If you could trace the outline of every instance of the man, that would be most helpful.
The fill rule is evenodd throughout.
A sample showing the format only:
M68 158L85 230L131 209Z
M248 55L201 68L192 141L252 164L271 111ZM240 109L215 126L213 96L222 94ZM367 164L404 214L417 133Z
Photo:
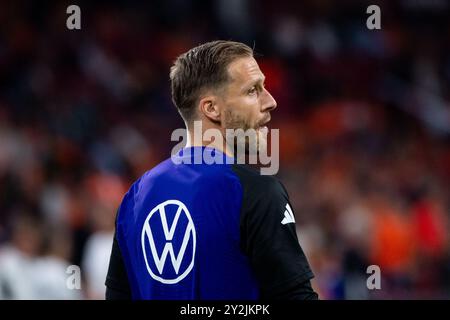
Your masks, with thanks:
M134 183L124 198L117 215L116 230L106 282L106 299L140 299L317 299L317 295L311 287L312 272L297 239L294 217L286 190L274 177L261 175L246 165L230 164L235 158L235 147L231 146L236 140L226 141L226 129L255 129L258 144L264 144L265 125L270 121L270 112L276 108L276 102L264 86L264 76L254 58L252 49L241 43L226 41L214 41L198 46L179 56L172 67L170 75L173 100L186 124L189 140L188 145L177 154L146 173ZM222 133L222 139L217 139L207 145L205 140L194 137L193 121L200 121L203 133L214 128ZM211 164L195 162L194 154L222 157L224 161Z

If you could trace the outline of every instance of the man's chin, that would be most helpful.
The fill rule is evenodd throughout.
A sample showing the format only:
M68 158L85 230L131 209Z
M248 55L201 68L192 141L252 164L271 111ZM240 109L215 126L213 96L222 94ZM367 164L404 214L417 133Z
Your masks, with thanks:
M252 132L247 136L243 136L237 137L235 136L231 139L227 138L226 140L229 148L235 152L233 152L237 157L242 156L258 156L259 154L263 154L267 151L268 135L268 128L265 126L255 129L251 128ZM240 129L231 129L234 130L242 130L242 132L247 132L248 135L248 130Z

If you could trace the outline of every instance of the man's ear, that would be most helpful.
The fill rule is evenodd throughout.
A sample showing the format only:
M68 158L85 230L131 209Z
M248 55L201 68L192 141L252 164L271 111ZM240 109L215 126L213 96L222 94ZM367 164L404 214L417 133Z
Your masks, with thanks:
M204 96L199 102L199 108L201 113L207 118L213 122L218 123L220 123L221 113L221 109L216 97L212 96Z

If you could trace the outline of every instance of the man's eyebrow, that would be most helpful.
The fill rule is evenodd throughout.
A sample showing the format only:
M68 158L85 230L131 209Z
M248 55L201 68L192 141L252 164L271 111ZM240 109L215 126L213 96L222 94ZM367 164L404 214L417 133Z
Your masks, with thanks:
M248 83L247 86L252 85L254 85L260 83L264 83L266 78L264 75L261 77L259 77Z
M266 78L263 74L262 77L259 77L256 82L260 82L264 83L266 79Z

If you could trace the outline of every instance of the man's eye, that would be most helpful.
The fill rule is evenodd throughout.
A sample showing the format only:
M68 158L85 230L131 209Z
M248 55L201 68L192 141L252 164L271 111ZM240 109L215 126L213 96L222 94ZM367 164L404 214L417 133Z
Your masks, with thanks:
M258 93L257 92L257 90L255 86L253 87L252 88L248 90L248 94L251 95Z

